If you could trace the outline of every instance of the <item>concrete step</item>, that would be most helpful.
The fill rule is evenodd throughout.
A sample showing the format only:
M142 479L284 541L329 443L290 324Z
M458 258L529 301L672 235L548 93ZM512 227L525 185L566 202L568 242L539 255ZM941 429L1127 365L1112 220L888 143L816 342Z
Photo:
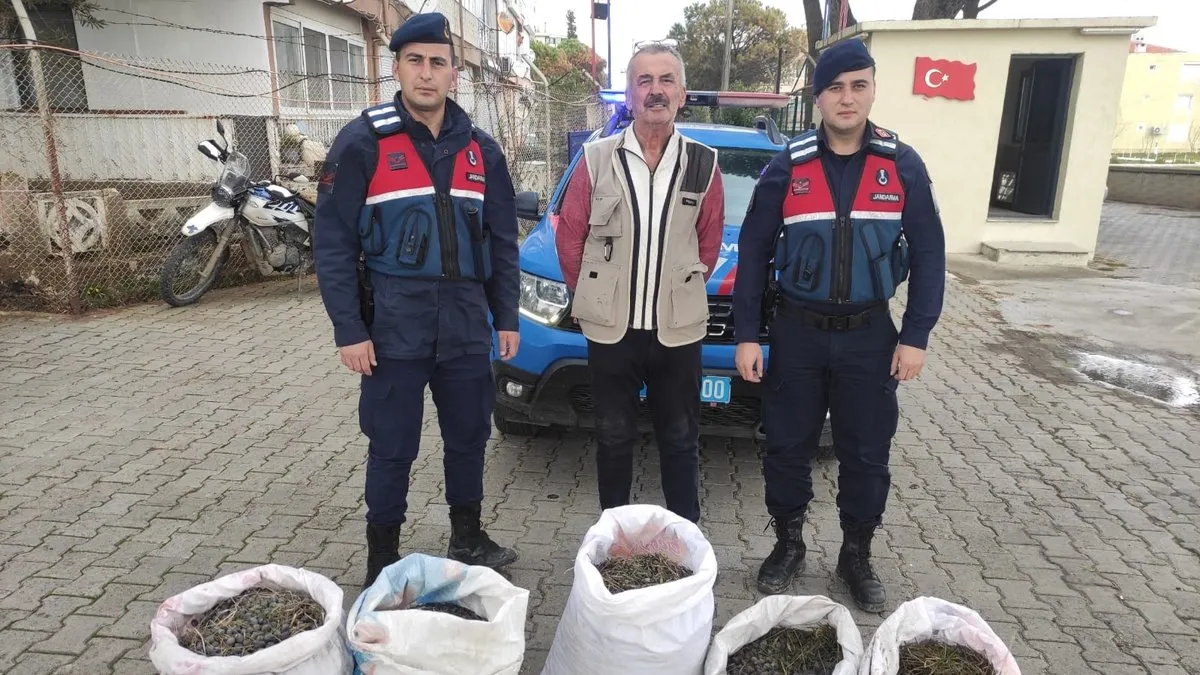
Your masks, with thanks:
M1086 266L1090 259L1090 252L1074 244L1058 242L994 241L981 243L981 253L985 258L1001 264L1036 266Z

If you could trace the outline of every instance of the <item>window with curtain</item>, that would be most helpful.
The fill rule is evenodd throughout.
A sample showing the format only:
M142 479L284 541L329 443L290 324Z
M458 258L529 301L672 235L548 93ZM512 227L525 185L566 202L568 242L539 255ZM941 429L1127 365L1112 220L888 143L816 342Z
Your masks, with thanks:
M283 106L290 108L303 108L314 111L333 110L354 110L362 108L368 100L366 78L366 52L364 44L353 42L345 35L330 34L312 27L276 20L273 24L277 72L280 87L287 87L279 93Z

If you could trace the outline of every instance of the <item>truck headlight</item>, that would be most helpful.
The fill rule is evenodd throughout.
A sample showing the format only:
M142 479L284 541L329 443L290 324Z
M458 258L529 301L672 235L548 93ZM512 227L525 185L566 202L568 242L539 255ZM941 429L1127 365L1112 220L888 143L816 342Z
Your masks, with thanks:
M566 313L569 305L569 295L567 287L564 283L543 278L521 271L520 276L520 312L526 317L547 325L556 325Z

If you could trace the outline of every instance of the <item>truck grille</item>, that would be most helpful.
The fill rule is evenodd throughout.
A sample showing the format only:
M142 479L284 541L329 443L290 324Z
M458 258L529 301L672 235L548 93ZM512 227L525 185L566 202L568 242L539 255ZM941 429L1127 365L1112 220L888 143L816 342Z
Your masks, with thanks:
M701 405L699 423L703 426L734 427L752 427L758 424L760 416L760 399L752 396L738 396L734 395L729 405ZM590 385L583 384L573 387L569 394L571 405L579 415L593 415L594 405ZM638 402L638 421L648 422L652 419L647 401L643 399Z
M734 325L732 296L708 296L709 313L706 338L702 341L707 344L734 344L736 339ZM568 312L557 326L561 329L579 332L579 326L575 324ZM759 343L766 343L768 339L768 331L766 326L760 326L758 337Z

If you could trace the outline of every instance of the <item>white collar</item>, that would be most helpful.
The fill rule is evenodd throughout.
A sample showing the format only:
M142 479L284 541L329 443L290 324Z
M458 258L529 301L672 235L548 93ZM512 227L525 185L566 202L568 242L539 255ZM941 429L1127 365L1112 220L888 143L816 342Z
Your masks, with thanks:
M621 142L621 146L627 149L637 156L645 161L645 156L639 140L634 131L634 126L632 122L624 131L624 136ZM663 158L673 154L676 149L676 139L681 137L677 126L673 126L671 135L668 139L664 147Z

